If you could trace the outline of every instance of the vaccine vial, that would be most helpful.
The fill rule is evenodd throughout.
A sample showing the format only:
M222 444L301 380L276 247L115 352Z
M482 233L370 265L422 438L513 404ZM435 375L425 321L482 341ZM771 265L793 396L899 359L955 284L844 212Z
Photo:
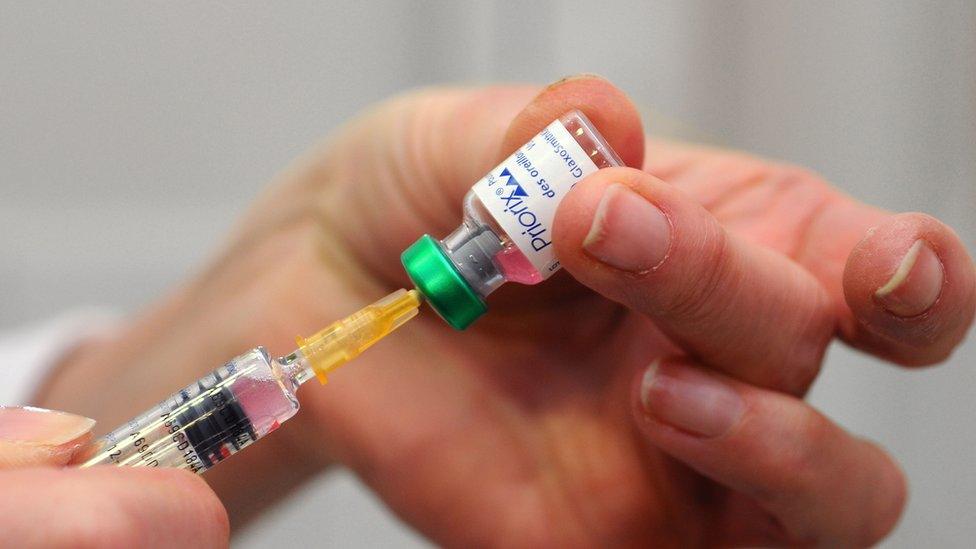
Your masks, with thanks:
M575 109L554 121L476 183L464 197L462 224L441 241L426 234L404 251L401 260L409 277L434 310L456 329L464 329L488 310L484 298L507 281L525 284L537 284L561 269L552 247L552 224L558 204L579 181L599 169L624 165L620 159L586 116Z

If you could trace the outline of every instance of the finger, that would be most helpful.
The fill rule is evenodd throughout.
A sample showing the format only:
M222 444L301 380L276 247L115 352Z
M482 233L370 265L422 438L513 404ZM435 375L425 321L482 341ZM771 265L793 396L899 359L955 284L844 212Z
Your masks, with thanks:
M885 358L907 365L926 365L944 360L961 341L972 323L976 304L976 273L972 260L954 232L937 220L922 214L901 214L890 218L872 230L854 249L847 263L843 279L846 300L857 321L843 326L845 337L857 345Z
M216 496L201 478L185 471L170 469L126 468L94 468L90 469L26 469L0 472L0 483L4 488L0 501L0 527L4 541L20 547L224 547L228 545L229 528L226 513Z
M720 218L729 230L789 255L814 275L828 292L834 307L841 335L849 344L901 364L931 364L946 358L963 337L971 323L976 301L973 291L973 261L952 230L936 220L917 214L894 215L843 195L809 172L739 153L652 140L644 169L683 189ZM920 253L919 269L934 265L933 254L944 267L945 285L935 303L930 300L936 292L933 282L925 291L911 283L890 295L887 307L877 294L893 278L903 260L916 257L908 253L915 241L928 238L933 247ZM915 300L908 304L890 304L902 296ZM740 214L762 210L763 216ZM912 289L921 293L904 294Z
M77 450L84 446L90 439L95 420L63 412L31 407L0 407L0 469L22 467L36 465L65 465Z
M560 115L574 108L585 112L626 162L639 166L643 152L643 139L638 112L623 93L601 78L589 76L563 80L540 91L530 87L501 87L473 90L429 90L391 101L345 130L342 139L331 143L322 156L329 168L305 173L304 180L323 182L315 173L329 173L325 195L321 203L330 228L374 271L399 281L403 276L398 255L422 233L444 236L460 224L462 199L471 186L491 168Z
M679 361L664 361L647 369L635 382L634 411L638 427L651 444L721 484L748 497L737 500L731 497L727 516L719 518L716 528L731 539L720 540L720 544L767 543L840 547L872 545L886 535L895 526L906 499L905 480L899 468L886 453L870 442L853 437L798 399L776 392L760 389ZM751 524L732 523L749 515L747 502L753 502L776 518L783 531L770 530L767 520Z
M619 168L604 170L590 176L566 196L556 215L553 242L562 265L578 280L602 294L651 317L659 328L707 363L742 379L759 385L799 393L806 389L817 373L824 349L835 329L827 295L815 279L785 256L728 234L706 210L680 190L636 169Z

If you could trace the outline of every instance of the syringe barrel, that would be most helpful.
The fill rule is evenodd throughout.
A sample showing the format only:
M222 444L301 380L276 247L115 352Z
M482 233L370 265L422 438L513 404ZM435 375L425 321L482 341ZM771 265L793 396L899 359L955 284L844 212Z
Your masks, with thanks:
M299 403L295 396L296 385L276 361L272 360L263 348L259 347L238 356L97 441L87 450L88 458L81 466L114 465L182 468L200 473L273 431L298 411Z

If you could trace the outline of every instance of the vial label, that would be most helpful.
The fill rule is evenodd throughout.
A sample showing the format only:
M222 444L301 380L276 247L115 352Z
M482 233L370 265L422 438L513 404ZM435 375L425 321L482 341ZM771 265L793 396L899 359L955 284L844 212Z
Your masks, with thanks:
M514 153L473 186L474 192L515 245L525 256L545 280L561 268L552 248L552 224L558 204L578 181L599 169L560 121L556 120Z

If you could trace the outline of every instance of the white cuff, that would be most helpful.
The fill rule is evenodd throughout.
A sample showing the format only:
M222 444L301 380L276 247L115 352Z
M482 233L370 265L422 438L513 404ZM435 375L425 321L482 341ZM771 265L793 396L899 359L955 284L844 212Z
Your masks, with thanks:
M61 359L78 345L91 338L108 337L118 323L119 315L104 309L84 309L66 313L54 318L10 331L0 333L0 405L28 405L33 403L36 392L50 371Z

